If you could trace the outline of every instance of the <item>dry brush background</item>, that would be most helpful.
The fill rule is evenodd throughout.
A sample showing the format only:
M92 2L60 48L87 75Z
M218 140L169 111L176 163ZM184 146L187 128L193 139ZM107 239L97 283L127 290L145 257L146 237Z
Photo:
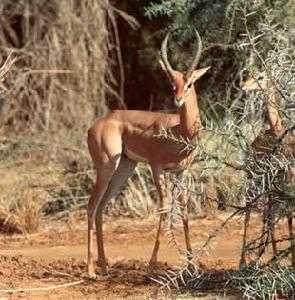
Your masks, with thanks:
M124 77L124 68L128 78L133 71L132 62L126 63L121 59L131 60L124 51L127 42L121 39L121 49L119 36L128 27L131 38L139 24L130 16L114 7L106 0L92 0L76 1L72 0L50 1L3 0L0 4L0 54L3 62L12 48L18 59L1 85L0 110L0 233L32 233L38 231L44 218L59 219L69 219L77 214L84 215L93 175L86 146L87 129L95 117L105 114L109 107L123 107L133 102L124 98L124 93L132 96L132 91L124 89L124 84L132 86L131 80ZM294 111L284 109L294 101L294 39L285 26L271 27L272 14L259 24L258 37L262 32L266 37L262 44L251 38L252 31L236 42L225 55L224 61L219 61L220 53L224 55L224 49L208 48L205 57L206 62L215 64L217 70L213 71L211 79L201 83L203 102L204 138L201 145L191 145L199 154L199 160L179 178L167 178L172 197L180 189L187 189L191 197L191 218L203 216L225 206L243 216L252 198L247 193L247 168L261 168L256 163L256 157L250 146L254 138L263 127L264 94L257 92L244 96L238 86L245 78L245 74L249 76L259 69L266 69L276 84L286 128L294 127ZM156 210L157 195L148 168L140 164L117 200L112 200L105 213L113 217L147 218ZM152 46L157 49L147 34L155 28L146 26L148 30L142 28L142 48L137 52L143 66L147 66L152 58L154 71L157 57ZM262 181L270 176L267 167L263 179L258 171L251 180L259 187ZM235 13L240 14L243 26L253 16L236 8ZM178 208L170 209L170 219L177 223ZM135 106L146 107L153 99L152 92L143 104L138 102ZM278 159L276 153L263 163L268 166ZM166 96L164 104L156 103L156 107L164 108L170 98ZM264 194L259 203L262 212L265 207ZM231 1L227 12L230 16L231 10L237 1ZM227 68L225 74L234 73L221 79L222 68ZM279 209L277 223L284 218ZM215 79L217 90L210 90ZM131 50L137 40L131 39ZM238 63L236 55L240 55L242 64ZM289 156L287 165L295 162ZM151 54L143 59L144 51ZM269 191L263 186L263 194ZM275 42L268 45L265 40ZM173 233L173 226L167 228ZM163 133L168 138L175 138Z
M106 1L85 1L2 1L0 9L1 13L1 26L0 35L1 53L3 60L10 49L14 49L17 61L4 82L6 89L1 91L0 108L1 152L1 221L17 223L18 230L27 231L37 230L37 224L31 226L23 223L32 222L18 214L33 214L31 218L38 222L38 215L44 203L53 199L49 193L67 188L69 199L72 192L67 181L66 169L77 164L85 170L90 168L86 148L86 132L95 116L103 115L107 110L105 97L106 91L112 91L106 80L112 75L107 57L108 42L107 15L112 13ZM77 179L76 184L81 185Z
M111 22L117 15L132 27L136 26L136 21L122 12L113 10L107 1L37 1L32 3L25 1L3 1L0 8L1 14L1 29L0 33L2 62L12 48L17 57L17 61L3 83L6 88L1 90L0 109L0 151L1 193L0 197L2 230L14 230L18 232L31 232L37 230L42 214L60 212L71 207L75 210L85 207L90 189L92 172L86 145L86 132L95 117L105 114L107 110L107 93L120 102L120 86L112 74L112 66L117 64L117 29L115 23ZM108 209L109 213L118 216L148 216L155 206L155 195L148 168L139 167L118 201L113 201ZM115 54L108 57L108 51Z

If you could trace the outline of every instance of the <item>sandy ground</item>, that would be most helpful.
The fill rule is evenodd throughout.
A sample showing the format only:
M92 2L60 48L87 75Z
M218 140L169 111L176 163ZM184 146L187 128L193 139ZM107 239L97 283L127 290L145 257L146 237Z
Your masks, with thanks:
M124 298L137 299L172 298L170 292L162 288L151 279L151 274L147 274L147 264L153 247L156 225L156 220L117 220L107 219L105 227L106 252L110 265L110 272L108 277L100 277L94 282L89 281L86 276L86 222L82 220L76 220L69 224L61 222L44 223L40 232L32 235L0 235L0 290L7 289L30 288L46 288L40 291L21 292L12 294L0 293L0 299L15 299L19 298L28 299L113 299ZM208 253L199 258L197 263L205 268L224 269L236 268L239 260L241 239L243 231L242 220L235 219L226 225L224 229L213 242ZM195 220L191 222L191 238L195 248L203 243L209 234L213 232L226 217L224 213L208 219ZM168 243L168 238L163 236L161 240L158 269L153 276L182 263L181 257L176 248ZM77 285L50 290L45 290L54 285L60 285L80 281L84 281ZM251 234L258 232L260 227L258 218L251 224ZM176 236L179 244L183 247L180 229ZM211 295L201 295L202 299L221 299Z

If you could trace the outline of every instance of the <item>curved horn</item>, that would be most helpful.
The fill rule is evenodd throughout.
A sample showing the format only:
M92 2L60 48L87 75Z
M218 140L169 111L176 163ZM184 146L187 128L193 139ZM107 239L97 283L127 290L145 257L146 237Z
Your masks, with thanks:
M189 77L195 69L197 66L199 62L201 56L202 50L202 43L201 38L197 30L195 29L194 28L195 33L196 33L198 45L198 49L196 54L194 58L190 68L189 69L187 73L187 77Z
M168 32L165 37L162 43L161 48L161 52L163 60L164 63L167 70L170 74L173 72L173 69L171 65L168 60L167 47L168 40L169 38L170 32Z

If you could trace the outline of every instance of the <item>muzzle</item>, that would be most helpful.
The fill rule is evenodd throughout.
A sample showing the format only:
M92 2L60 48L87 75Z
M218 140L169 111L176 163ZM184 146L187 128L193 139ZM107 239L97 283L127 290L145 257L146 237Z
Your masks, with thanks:
M180 98L175 98L174 101L174 105L178 108L179 108L184 104L184 100Z

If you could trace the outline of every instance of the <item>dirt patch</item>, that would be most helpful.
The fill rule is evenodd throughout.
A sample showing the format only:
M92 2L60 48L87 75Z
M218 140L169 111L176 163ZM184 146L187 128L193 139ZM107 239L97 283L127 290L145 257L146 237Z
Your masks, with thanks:
M147 271L147 264L153 248L155 231L155 220L119 220L107 219L105 229L106 253L110 264L109 277L100 277L94 283L88 280L86 274L86 224L84 220L77 221L74 227L59 222L42 224L43 232L31 235L14 235L8 236L0 235L0 289L6 289L46 287L84 280L79 285L57 289L52 291L24 292L10 295L11 299L19 298L32 299L96 299L124 297L149 298L166 298L170 295L167 290L161 289L159 285L151 279L151 275ZM218 270L236 268L238 264L240 253L240 244L243 232L242 220L236 219L226 226L211 246L208 254L200 258L196 263L203 268ZM191 222L191 236L195 247L200 246L206 239L209 233L215 230L226 216L222 214L219 218L198 220ZM159 256L159 267L152 276L160 275L166 270L181 264L182 260L176 248L168 244L167 238L162 237ZM259 221L257 217L251 225L251 233L253 234L259 230ZM175 235L180 245L183 249L182 233L180 229Z
M84 281L76 286L68 288L63 288L54 290L54 297L71 296L69 297L82 296L89 297L93 296L108 297L117 296L124 297L134 295L141 293L145 295L158 294L156 295L164 294L150 278L146 271L146 266L141 261L131 260L123 262L117 262L110 268L108 277L103 277L99 278L95 281L89 281L86 276L86 265L84 261L71 258L48 261L29 258L21 256L12 257L2 256L0 262L1 269L0 274L1 288L6 287L12 289L26 286L31 288L38 287L43 288L82 280ZM32 293L28 291L12 296L12 298L21 296L26 297L30 296L37 297L52 298L51 291L41 291ZM162 266L161 270L168 267Z

